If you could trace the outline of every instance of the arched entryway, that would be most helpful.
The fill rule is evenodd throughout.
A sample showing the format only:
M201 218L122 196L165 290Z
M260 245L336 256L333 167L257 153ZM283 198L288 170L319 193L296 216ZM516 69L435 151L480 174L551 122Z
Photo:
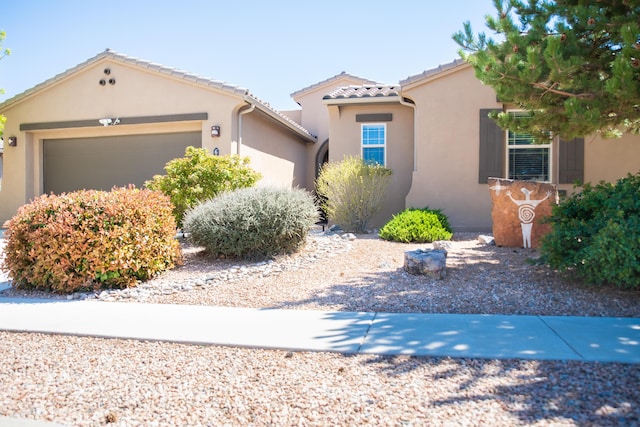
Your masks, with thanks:
M316 154L315 164L316 166L315 175L317 179L324 164L328 163L329 159L329 139L326 139L321 145ZM317 204L319 205L320 219L319 224L323 224L323 231L324 229L324 225L328 223L326 213L321 207L322 201L316 193Z
M326 139L321 145L316 154L316 166L315 177L317 178L323 165L329 161L329 139Z

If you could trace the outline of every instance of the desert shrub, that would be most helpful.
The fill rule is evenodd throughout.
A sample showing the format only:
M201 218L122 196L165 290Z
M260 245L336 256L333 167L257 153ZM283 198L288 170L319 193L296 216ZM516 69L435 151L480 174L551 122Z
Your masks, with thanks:
M205 247L208 252L213 254L252 259L264 258L276 255L294 252L303 245L310 229L317 220L318 212L311 195L303 190L265 187L257 188L253 187L224 193L191 209L185 216L185 229L195 244Z
M391 170L380 165L367 163L362 158L348 157L340 162L329 162L324 165L316 182L316 192L324 202L322 207L329 219L345 230L361 233L367 231L370 221L383 205L387 188L391 175Z
M230 191L235 189L251 187L261 178L260 174L249 167L250 158L242 158L236 155L226 156L216 156L209 153L203 148L187 147L184 157L169 161L165 167L166 175L155 175L152 180L146 182L145 186L153 190L158 190L169 196L174 206L174 215L177 225L181 227L186 210L225 191Z
M574 194L555 207L547 221L552 225L552 232L544 237L541 246L541 261L549 264L552 268L570 272L585 282L600 285L610 284L623 288L640 288L640 174L630 175L614 183L585 184L580 192Z
M409 208L396 215L380 229L379 233L380 237L386 240L402 242L416 242L420 243L431 242L439 240L449 240L452 236L452 231L447 217L439 210Z
M102 288L121 288L135 285L138 280L145 280L159 272L173 266L180 256L179 245L175 239L175 224L169 199L159 192L129 188L116 188L110 192L96 191L81 191L59 195L44 195L19 209L18 213L8 222L5 256L2 268L12 277L14 286L65 293Z

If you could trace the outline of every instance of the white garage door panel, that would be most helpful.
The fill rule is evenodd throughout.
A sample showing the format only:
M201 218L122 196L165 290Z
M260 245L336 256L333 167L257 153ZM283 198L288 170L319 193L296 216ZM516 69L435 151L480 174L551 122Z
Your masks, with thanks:
M44 185L45 193L54 193L58 194L83 189L109 190L115 186L124 186L131 184L141 188L146 180L151 179L154 174L164 174L164 166L169 160L183 156L187 146L201 146L201 132L186 132L181 133L90 138L44 140Z

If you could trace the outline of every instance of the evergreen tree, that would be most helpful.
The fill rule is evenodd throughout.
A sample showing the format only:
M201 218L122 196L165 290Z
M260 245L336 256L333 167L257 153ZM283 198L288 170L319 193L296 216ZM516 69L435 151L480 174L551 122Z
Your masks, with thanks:
M494 115L500 126L542 137L550 131L567 139L598 132L607 137L619 136L624 132L640 133L640 0L494 0L497 16L485 16L487 27L496 33L498 41L488 37L484 33L474 34L469 22L464 23L464 30L453 35L454 40L461 46L460 55L474 67L477 77L484 83L494 88L500 101L528 111L532 120L517 121L510 115L503 113Z

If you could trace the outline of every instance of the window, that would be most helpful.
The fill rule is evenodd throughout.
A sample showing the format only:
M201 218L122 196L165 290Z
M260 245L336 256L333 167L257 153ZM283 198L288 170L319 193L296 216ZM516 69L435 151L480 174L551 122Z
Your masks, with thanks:
M531 135L507 130L507 168L508 174L507 178L511 179L541 181L551 182L550 172L551 168L551 139L545 144L538 144L534 143L534 139ZM529 116L525 112L510 112L519 120L527 120Z
M386 124L363 124L361 130L362 156L365 162L370 163L376 163L384 166L386 159Z
M584 138L578 138L568 141L559 140L558 150L554 152L553 159L550 158L552 150L550 144L544 145L519 144L515 142L531 142L531 138L523 138L526 136L513 134L511 147L513 147L513 160L506 154L508 145L505 140L509 138L509 133L501 129L494 120L488 116L493 112L501 112L501 109L480 109L479 122L479 154L478 183L486 185L488 177L516 177L518 163L522 164L527 151L515 151L528 149L533 160L537 159L541 175L550 183L551 179L549 171L557 165L558 175L558 183L567 184L584 180ZM537 150L544 150L536 154L530 151ZM542 159L546 156L546 162L541 165ZM509 173L504 168L510 164Z

